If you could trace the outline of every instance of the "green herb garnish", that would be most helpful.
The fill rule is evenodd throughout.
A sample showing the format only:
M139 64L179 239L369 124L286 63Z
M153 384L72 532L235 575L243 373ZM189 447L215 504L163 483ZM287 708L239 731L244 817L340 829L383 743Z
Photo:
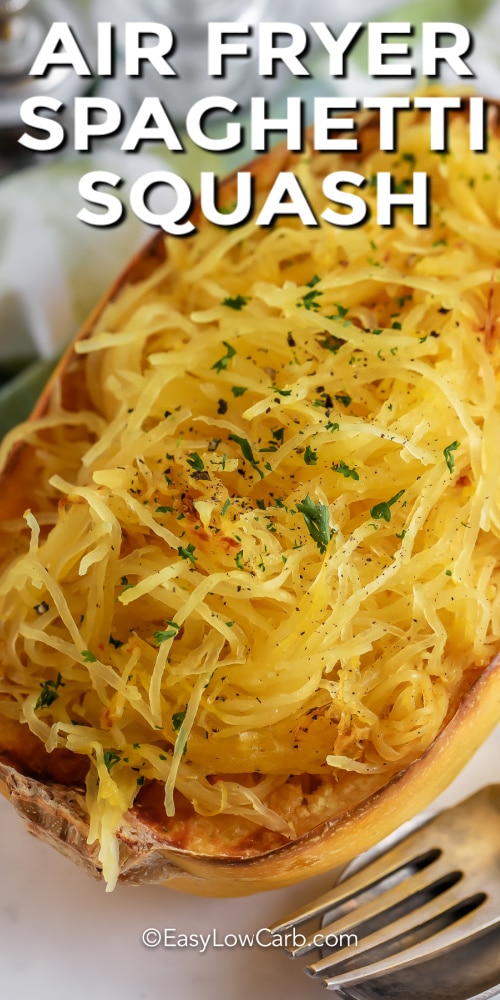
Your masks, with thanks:
M192 469L196 471L200 471L204 469L204 465L203 461L197 452L191 453L191 457L187 458L187 463Z
M171 638L175 638L178 632L180 627L175 621L170 621L168 619L166 623L171 627L168 629L163 631L161 630L154 632L154 639L157 646L164 642Z
M344 307L340 304L339 303L335 303L335 305L337 309L337 317L339 318L343 318L347 315L348 311L348 307Z
M389 523L391 519L391 512L390 508L397 502L404 493L404 490L401 490L389 500L381 502L370 509L371 516L375 519L382 519Z
M319 303L316 301L318 297L322 295L323 293L315 289L315 285L321 280L318 275L314 275L305 285L312 290L303 295L298 305L310 310L315 310L319 308Z
M188 560L194 565L196 562L197 557L194 554L196 550L194 545L190 542L187 547L179 546L177 550L179 556L180 556L184 559Z
M59 696L56 689L66 685L62 681L61 673L58 673L57 678L54 680L45 681L40 683L41 692L35 704L35 710L42 708L49 707Z
M222 300L222 305L233 309L239 311L250 301L250 297L243 296L238 294L237 296L233 297L227 297Z
M309 445L307 445L304 452L303 458L306 465L314 465L317 463L318 457L316 450L311 449Z
M346 341L331 334L324 334L323 339L319 339L318 342L321 347L333 353L337 353L337 352L345 343Z
M228 439L233 441L239 445L243 456L249 463L259 474L261 478L265 477L254 457L250 443L247 439L232 433L228 435Z
M332 469L342 475L346 478L351 478L354 480L359 480L359 475L355 469L350 467L342 460L337 464L333 464Z
M216 362L212 365L212 369L219 373L222 371L227 369L229 361L236 354L236 350L227 342L223 340L223 344L226 348L226 354Z
M401 159L409 163L412 168L414 168L416 164L416 159L415 155L411 152L403 152L401 155Z
M181 727L186 715L187 711L187 705L184 710L173 713L171 718L173 729L177 732Z
M103 755L103 761L108 771L109 772L116 763L120 761L120 755L116 751L112 750L104 750Z
M453 453L459 446L459 442L455 440L443 450L443 454L450 473L453 473L455 466L455 462Z
M320 552L323 554L334 532L330 529L329 518L329 511L328 507L320 502L315 503L308 494L305 499L297 504L297 511L302 514L311 537L318 547Z
M334 398L343 404L346 408L350 405L352 401L352 397L346 394L335 394Z

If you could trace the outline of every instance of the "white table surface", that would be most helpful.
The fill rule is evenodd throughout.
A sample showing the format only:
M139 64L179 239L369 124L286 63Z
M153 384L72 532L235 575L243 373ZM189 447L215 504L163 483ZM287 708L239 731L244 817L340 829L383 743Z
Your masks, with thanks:
M160 887L119 887L111 894L48 847L29 835L7 801L0 801L1 844L0 865L0 995L7 1000L181 1000L256 1000L307 1000L324 996L322 987L302 974L300 961L292 962L277 947L224 946L225 935L256 932L328 887L329 876L321 876L292 888L233 900L200 899ZM499 780L500 726L436 804L449 806L483 784ZM217 946L210 944L202 954L201 947L145 947L140 938L146 928L171 929L172 935L216 933Z

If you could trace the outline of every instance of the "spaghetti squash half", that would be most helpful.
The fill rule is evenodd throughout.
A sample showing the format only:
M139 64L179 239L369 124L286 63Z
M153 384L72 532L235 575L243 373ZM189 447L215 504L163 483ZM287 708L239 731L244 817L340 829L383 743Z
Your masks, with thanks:
M500 141L494 129L485 154L469 152L464 114L451 119L448 155L429 152L428 116L412 111L397 154L378 152L366 126L361 164L366 177L388 168L402 189L409 189L413 169L430 175L433 214L428 227L415 227L407 210L396 209L394 227L305 227L292 215L263 230L252 221L228 232L199 220L199 233L182 241L155 239L79 338L33 418L9 435L3 445L4 482L0 592L0 739L3 783L35 830L100 873L111 889L119 877L138 881L172 876L172 862L204 879L192 858L232 859L255 889L277 882L291 881L349 856L382 833L376 817L363 838L321 858L329 828L369 808L394 776L422 761L441 733L459 733L443 767L389 822L394 825L438 790L499 717L497 667L487 670L500 646L500 414L498 316L500 309ZM268 177L290 162L318 216L322 210L321 179L349 158L323 154L293 157L279 150L253 167L264 194ZM465 742L457 721L466 704L475 723ZM252 883L252 862L267 856L266 879ZM50 833L64 814L72 834ZM148 869L147 852L167 860ZM228 205L234 195L230 181L222 191ZM287 844L309 848L287 856Z

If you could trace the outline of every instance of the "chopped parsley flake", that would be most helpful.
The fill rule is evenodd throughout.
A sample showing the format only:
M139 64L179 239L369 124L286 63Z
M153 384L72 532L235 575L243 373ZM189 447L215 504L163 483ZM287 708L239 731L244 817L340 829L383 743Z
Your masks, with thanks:
M157 646L164 642L171 638L175 638L178 632L180 627L175 621L171 621L167 620L167 624L171 627L168 629L163 631L161 630L154 632L154 639Z
M226 348L226 354L222 357L216 362L212 365L212 369L219 373L222 371L227 369L228 364L232 357L236 354L236 350L227 342L223 340L223 344Z
M453 453L459 446L459 442L455 440L443 450L443 454L450 473L453 473L455 466L455 462Z
M187 711L187 705L184 710L173 713L171 718L173 730L177 732L181 727L181 726L184 721Z
M226 514L231 502L231 498L227 498L225 501L221 510L221 516L223 516Z
M311 449L309 445L307 445L304 452L303 458L306 465L316 465L318 458L317 452L313 449Z
M409 163L412 168L414 168L416 164L416 159L415 155L411 152L403 152L401 155L401 159Z
M329 393L325 391L322 391L319 398L314 399L313 404L314 406L318 407L322 406L326 409L331 409L333 406L333 401Z
M354 480L359 480L359 475L357 471L353 468L350 467L342 460L337 464L332 465L332 469L337 472L344 476L344 478L351 478Z
M343 307L340 303L335 303L335 305L337 309L337 315L339 318L343 318L347 315L348 311L349 311L347 307Z
M237 386L231 386L231 391L234 397L236 398L241 396L247 391L247 387Z
M319 307L319 303L315 300L324 293L315 289L315 285L321 280L318 275L314 275L305 285L312 290L303 295L298 305L308 310L317 310Z
M40 683L41 692L37 699L35 706L35 710L42 708L49 707L59 696L57 692L57 688L65 686L60 672L58 673L57 678L54 680L45 681Z
M103 761L109 773L112 767L121 759L119 754L113 750L104 750L103 755Z
M350 405L352 401L352 397L346 394L335 394L335 399L342 403L346 408Z
M81 653L82 658L85 662L92 663L97 661L96 657L90 650L86 649L87 650L82 650Z
M390 508L399 500L404 493L404 490L401 490L389 500L381 502L370 509L371 516L375 519L382 519L389 523L391 519L391 512Z
M222 305L233 309L239 311L250 301L250 297L239 295L232 297L227 297L222 300Z
M311 537L318 547L320 552L324 553L329 542L333 534L329 524L329 511L328 507L320 502L315 503L308 494L305 499L297 504L297 511L303 515L308 530Z
M250 443L247 439L231 433L228 437L228 439L233 441L239 445L243 456L259 474L261 478L265 477L254 457Z
M337 353L338 350L345 344L345 340L338 338L331 334L325 334L322 339L319 339L318 342L321 347L333 353Z
M189 458L187 458L187 463L193 470L200 471L204 469L204 465L203 461L197 452L193 452Z
M243 549L239 550L235 557L235 561L238 568L242 570L244 569L243 562L242 564L243 554Z
M179 556L180 556L184 559L188 560L194 565L196 562L197 557L194 554L196 550L194 545L190 542L187 547L179 546L177 550Z
M335 303L337 313L329 315L327 318L338 322L342 321L342 327L349 327L353 325L351 320L345 318L349 310L345 307L338 303Z

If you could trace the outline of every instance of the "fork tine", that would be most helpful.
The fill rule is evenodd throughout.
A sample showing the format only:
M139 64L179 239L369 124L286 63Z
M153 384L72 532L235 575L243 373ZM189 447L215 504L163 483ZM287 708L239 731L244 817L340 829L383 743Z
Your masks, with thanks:
M380 850L373 859L315 900L277 922L270 928L272 932L281 933L338 907L344 907L351 900L401 870L410 866L422 868L435 861L442 853L442 845L454 846L459 840L462 870L467 871L477 858L478 840L481 836L482 816L490 823L496 813L500 818L500 785L485 787L463 802L452 808L420 821L416 820L402 827L394 844L394 835L388 839L390 846L384 850L385 841L380 846ZM498 847L486 841L481 849L491 856L498 854ZM450 830L454 831L455 842L450 842Z
M463 916L455 923L446 927L422 941L384 958L376 960L362 967L358 967L323 978L323 985L331 989L357 984L389 972L391 973L429 958L436 958L443 952L466 942L471 942L485 931L500 924L500 917L493 906L487 907L488 913L479 914L483 907L479 906L476 914L471 918L470 912ZM334 963L322 959L323 969L318 969L319 962L304 970L307 974L316 976L331 969ZM382 931L382 943L387 943L387 938Z
M471 910L478 909L482 911L476 925L476 930L482 930L485 924L496 916L491 901L478 898L478 894L468 897L464 896L463 887L458 883L452 889L433 899L421 907L410 912L361 938L355 948L357 964L366 957L370 958L370 951L397 942L406 935L416 932L440 918L448 918L449 926L443 928L459 938L461 934L460 922L463 917L457 915L457 919L451 923L454 911L471 901ZM311 975L318 975L326 969L345 961L344 953L340 950L312 964L306 971ZM429 927L429 933L418 946L425 949L428 941L432 951L439 947L439 928L435 934ZM467 924L467 932L474 930L471 923L473 919L469 913ZM332 923L329 934L337 933L336 924ZM401 944L401 953L405 953L404 940ZM477 899L476 908L472 904L473 899Z
M353 931L363 923L387 912L398 905L410 903L411 898L424 891L434 891L434 897L438 896L438 892L444 892L461 879L461 872L451 872L442 858L423 870L415 871L393 887L381 892L376 896L335 917L329 924L311 933L301 945L286 948L286 952L293 958L299 957L318 947L318 933L326 935L333 933L337 935ZM409 917L417 920L422 909L415 900L415 904ZM385 927L392 922L387 920ZM443 883L439 890L439 882Z
M368 862L327 893L269 928L272 933L280 933L326 914L327 925L306 936L299 935L303 944L285 949L293 958L313 949L331 952L303 970L312 976L321 977L324 985L346 998L352 994L342 989L415 965L421 961L458 955L460 945L476 944L484 934L500 928L500 846L497 834L500 815L500 784L485 787L449 810L406 824L370 852ZM352 933L356 940L356 952L346 956L340 935ZM474 1000L490 1000L487 993L478 995ZM490 876L486 884L484 879L489 870Z
M276 933L281 933L298 924L305 922L349 901L401 869L414 865L425 867L437 859L441 852L432 845L429 849L423 840L425 826L402 841L328 891L277 923L273 924L270 930Z

